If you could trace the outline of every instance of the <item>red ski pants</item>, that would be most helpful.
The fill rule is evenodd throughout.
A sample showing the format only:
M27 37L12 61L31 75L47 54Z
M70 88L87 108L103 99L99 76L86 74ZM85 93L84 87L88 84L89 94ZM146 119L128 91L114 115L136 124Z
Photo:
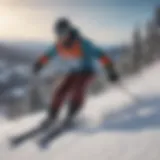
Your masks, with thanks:
M83 105L85 97L85 92L88 87L89 83L93 78L93 73L72 73L66 77L65 78L58 88L57 88L53 97L52 103L52 107L55 108L59 108L61 107L63 102L65 101L66 97L67 97L71 98L69 99L71 103L75 103L79 106Z

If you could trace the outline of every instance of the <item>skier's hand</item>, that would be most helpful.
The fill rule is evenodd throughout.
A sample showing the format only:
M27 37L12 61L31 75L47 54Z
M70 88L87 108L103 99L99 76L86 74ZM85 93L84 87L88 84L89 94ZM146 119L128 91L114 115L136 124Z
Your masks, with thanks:
M107 77L109 80L110 81L114 83L119 81L119 76L115 69L114 69L113 65L108 66L106 67Z
M119 81L119 77L117 73L115 72L111 72L113 73L108 73L108 79L112 82L118 82Z
M33 73L36 74L41 70L42 66L42 64L38 62L36 62L33 67Z

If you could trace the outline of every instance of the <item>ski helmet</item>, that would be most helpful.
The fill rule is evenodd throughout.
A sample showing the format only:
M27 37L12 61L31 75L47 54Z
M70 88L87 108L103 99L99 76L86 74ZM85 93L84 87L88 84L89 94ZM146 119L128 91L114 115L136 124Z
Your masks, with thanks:
M55 25L55 32L58 37L63 37L67 36L70 32L72 27L71 22L66 18L61 18L59 19L58 19Z

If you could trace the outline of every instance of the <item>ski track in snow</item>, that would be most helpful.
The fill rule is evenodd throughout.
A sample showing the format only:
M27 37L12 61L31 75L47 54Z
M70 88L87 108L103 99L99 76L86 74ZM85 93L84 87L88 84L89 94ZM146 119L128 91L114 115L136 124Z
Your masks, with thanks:
M136 75L124 81L125 86L134 94L140 98L140 102L136 102L119 87L116 86L106 92L102 93L98 96L89 97L86 104L86 107L82 113L82 126L80 126L76 129L68 132L57 139L54 142L48 150L43 151L37 148L36 143L36 139L30 140L19 148L12 150L8 147L7 139L10 135L25 131L28 128L34 125L44 116L43 113L24 118L13 122L3 122L0 131L0 160L45 160L43 159L52 160L90 160L88 159L97 160L159 160L160 158L160 85L160 77L159 73L160 69L160 63L158 62Z

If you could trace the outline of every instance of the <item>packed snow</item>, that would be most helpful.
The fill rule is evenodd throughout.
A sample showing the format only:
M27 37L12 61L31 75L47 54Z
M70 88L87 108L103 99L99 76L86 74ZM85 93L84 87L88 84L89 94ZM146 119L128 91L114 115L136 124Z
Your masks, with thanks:
M15 122L2 122L0 130L0 160L67 160L132 160L160 160L160 84L160 77L159 73L160 69L160 62L158 62L147 68L140 73L123 81L123 87L116 85L112 87L107 91L95 96L89 97L80 117L80 124L77 128L66 133L61 136L54 141L49 149L43 151L38 148L36 144L37 139L33 139L24 144L20 148L14 149L9 148L8 141L8 137L14 134L25 131L27 129L35 125L45 115L42 113L38 114L18 120Z

